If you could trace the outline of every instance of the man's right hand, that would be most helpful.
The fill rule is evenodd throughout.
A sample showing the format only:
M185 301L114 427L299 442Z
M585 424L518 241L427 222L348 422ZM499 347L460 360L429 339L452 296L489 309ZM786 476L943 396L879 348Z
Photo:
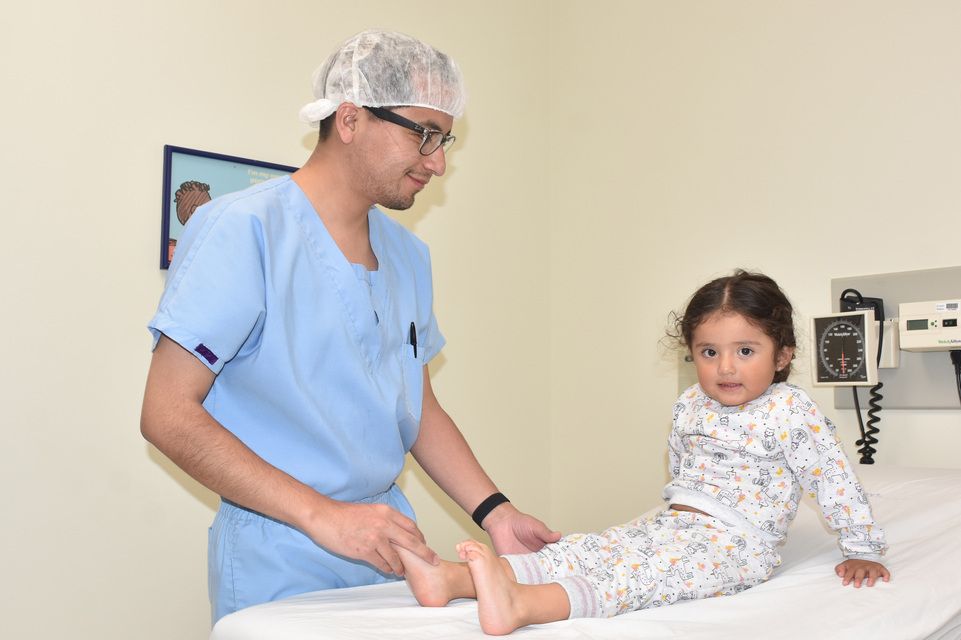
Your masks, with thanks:
M303 527L303 531L322 547L336 554L366 562L381 572L404 576L404 565L392 544L405 548L434 566L440 562L437 554L426 545L424 536L414 521L391 507L383 504L358 504L328 499L327 504Z

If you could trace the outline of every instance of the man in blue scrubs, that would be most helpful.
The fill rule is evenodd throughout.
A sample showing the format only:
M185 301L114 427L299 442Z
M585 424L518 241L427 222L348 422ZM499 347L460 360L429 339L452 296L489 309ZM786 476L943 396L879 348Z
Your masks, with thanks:
M403 574L403 566L392 543L434 563L436 558L413 519L413 510L395 483L408 450L441 488L488 532L498 553L532 551L560 537L540 521L515 509L498 491L431 390L427 364L445 344L434 317L428 247L373 206L404 210L432 178L444 175L454 118L461 115L465 98L460 71L449 57L421 42L396 32L366 31L346 41L314 75L315 101L302 108L301 118L320 127L319 144L298 172L215 200L198 209L184 229L157 312L149 326L155 340L140 424L144 436L190 475L223 497L209 539L209 583L214 621L237 609L303 592L381 582Z

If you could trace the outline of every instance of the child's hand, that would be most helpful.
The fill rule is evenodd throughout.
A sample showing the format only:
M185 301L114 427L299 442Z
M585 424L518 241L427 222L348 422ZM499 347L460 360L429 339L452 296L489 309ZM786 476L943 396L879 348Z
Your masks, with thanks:
M852 583L855 588L860 588L863 581L867 580L866 586L873 587L878 577L887 583L890 579L890 572L881 564L873 561L858 559L848 559L835 567L836 574L842 578L842 585L845 586Z

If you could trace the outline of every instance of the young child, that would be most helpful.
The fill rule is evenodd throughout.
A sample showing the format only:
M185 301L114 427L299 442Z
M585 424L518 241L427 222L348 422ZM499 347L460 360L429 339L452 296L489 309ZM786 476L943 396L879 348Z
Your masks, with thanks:
M673 427L669 440L670 480L663 493L669 507L649 520L639 519L597 534L573 534L532 554L497 557L487 546L472 540L457 545L462 563L444 562L435 567L401 549L407 580L420 605L441 607L454 598L477 597L481 628L488 634L502 635L522 626L577 617L604 617L683 600L733 594L766 581L781 561L777 549L797 511L803 489L816 499L828 524L838 532L843 561L834 568L843 585L873 586L878 579L889 581L890 573L879 561L886 547L882 530L875 524L867 499L829 421L802 389L786 383L796 345L790 303L773 279L741 270L706 284L693 295L683 315L677 318L674 336L692 353L699 383L684 392L673 407Z

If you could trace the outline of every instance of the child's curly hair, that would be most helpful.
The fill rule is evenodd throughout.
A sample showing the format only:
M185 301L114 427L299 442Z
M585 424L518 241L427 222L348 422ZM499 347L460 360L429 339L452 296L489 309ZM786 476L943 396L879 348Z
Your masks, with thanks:
M762 330L775 343L775 353L779 353L783 347L797 347L793 319L793 308L789 300L774 280L763 274L737 269L733 275L718 278L704 285L693 294L683 314L674 316L673 332L669 331L668 335L676 340L684 347L689 349L694 331L706 318L714 313L738 313ZM785 382L790 374L791 365L789 364L775 374L773 382Z

